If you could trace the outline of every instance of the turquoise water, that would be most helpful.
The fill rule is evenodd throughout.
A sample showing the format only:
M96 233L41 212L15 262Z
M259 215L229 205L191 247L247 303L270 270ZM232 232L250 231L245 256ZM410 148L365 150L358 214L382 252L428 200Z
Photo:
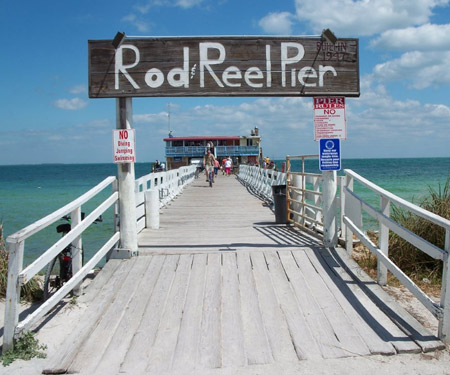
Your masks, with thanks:
M0 166L0 220L3 224L5 237L42 218L75 199L99 183L108 176L116 176L118 167L114 164L61 165L46 165ZM417 159L350 159L342 161L343 167L352 170L387 190L410 201L416 201L427 193L429 185L437 190L439 182L442 186L450 175L450 158L419 158ZM87 259L113 234L112 209L103 216L103 222L91 227L82 238ZM25 246L25 265L35 259L59 237L55 229L60 221L27 240ZM112 193L108 187L96 200L81 208L87 214ZM151 163L135 163L135 178L143 176L151 171ZM309 160L306 166L307 171L319 173L317 160ZM355 191L359 189L366 194L361 188L355 185ZM281 161L277 161L278 166L281 167Z

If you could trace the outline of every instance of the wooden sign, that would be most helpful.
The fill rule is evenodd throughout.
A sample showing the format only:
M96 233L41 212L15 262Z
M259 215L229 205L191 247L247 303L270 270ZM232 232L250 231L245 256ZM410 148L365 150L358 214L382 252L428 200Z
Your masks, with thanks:
M359 76L358 39L339 39L333 44L317 37L199 37L183 38L167 38L125 39L122 45L115 50L110 40L89 41L89 97L94 98L120 97L195 96L360 96Z

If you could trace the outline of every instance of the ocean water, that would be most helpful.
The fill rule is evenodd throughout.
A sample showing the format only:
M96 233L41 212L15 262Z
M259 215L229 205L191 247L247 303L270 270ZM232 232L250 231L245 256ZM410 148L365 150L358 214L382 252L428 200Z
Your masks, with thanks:
M4 238L49 214L80 196L107 177L117 175L117 166L113 164L48 164L40 165L0 166L0 221L4 225ZM387 190L407 200L416 202L428 192L429 186L437 190L439 183L443 186L450 175L450 157L448 158L386 159L344 159L342 163L343 169L350 169ZM82 237L87 260L113 234L113 214L111 209L103 215L103 221L90 228ZM60 221L26 240L24 263L28 265L60 237L56 232L56 226L64 221ZM108 187L97 199L81 208L87 214L112 193ZM151 171L151 163L135 163L135 178L143 176ZM308 172L319 173L317 160L308 160L305 166ZM355 185L355 190L367 195L367 200L371 200L369 193ZM293 169L300 169L300 164L293 163ZM277 164L280 169L282 161L278 160Z

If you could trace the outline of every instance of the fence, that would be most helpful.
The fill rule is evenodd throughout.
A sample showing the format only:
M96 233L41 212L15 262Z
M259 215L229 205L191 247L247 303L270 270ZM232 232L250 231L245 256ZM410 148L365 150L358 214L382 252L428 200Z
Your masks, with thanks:
M28 330L57 305L73 289L77 294L80 283L85 277L118 243L120 239L120 230L117 220L119 194L117 190L117 179L112 176L106 179L83 195L65 206L19 231L11 235L6 239L9 249L8 280L6 299L3 347L4 352L13 348L15 338L19 337L24 331ZM20 287L24 285L43 269L64 249L72 244L72 278L59 289L37 309L23 320L19 322ZM180 194L185 185L194 179L195 165L165 172L152 173L136 180L135 190L136 196L136 221L138 233L146 226L145 191L157 190L160 208ZM23 269L23 263L25 248L25 240L31 236L53 224L64 216L70 214L71 220L71 229L69 233L61 238L30 265ZM115 229L114 233L86 264L82 266L81 254L82 244L82 233L94 223L98 217L114 205ZM87 216L82 221L81 214L81 207L100 193L108 186L112 186L113 193Z
M383 286L387 281L387 269L439 320L438 334L439 338L448 343L450 339L450 268L449 264L450 242L450 221L423 209L422 208L402 199L372 183L351 170L346 170L345 185L343 189L345 198L343 218L347 251L350 255L353 251L353 235L357 236L361 241L377 258L378 265L377 270L377 282ZM436 303L415 284L412 280L389 259L389 231L392 231L417 248L433 258L443 261L443 269L440 304ZM390 208L392 204L431 222L445 230L445 244L443 249L434 245L400 225L390 217ZM363 210L379 222L379 245L375 245L363 231L362 214ZM379 208L374 207L365 201L354 192L354 185L355 181L368 188L379 196L380 202Z
M267 202L273 203L272 188L273 185L282 185L286 184L286 174L281 172L270 169L263 169L258 167L245 165L240 165L239 168L238 178L251 192Z

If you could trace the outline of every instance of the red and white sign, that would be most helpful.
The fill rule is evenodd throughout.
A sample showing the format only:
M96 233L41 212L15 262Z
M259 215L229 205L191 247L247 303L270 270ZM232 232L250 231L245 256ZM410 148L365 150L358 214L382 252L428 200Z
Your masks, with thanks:
M113 153L114 163L132 163L136 162L135 149L135 129L119 129L117 130L113 130Z
M338 138L344 141L347 137L346 130L345 105L345 97L314 97L314 139L315 141L326 138L328 139L333 138Z

